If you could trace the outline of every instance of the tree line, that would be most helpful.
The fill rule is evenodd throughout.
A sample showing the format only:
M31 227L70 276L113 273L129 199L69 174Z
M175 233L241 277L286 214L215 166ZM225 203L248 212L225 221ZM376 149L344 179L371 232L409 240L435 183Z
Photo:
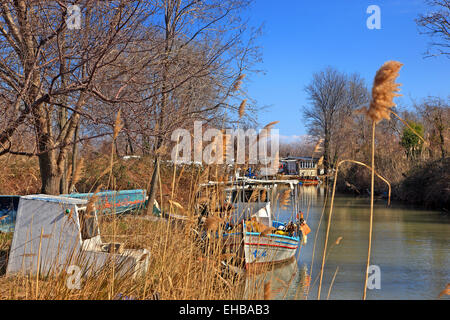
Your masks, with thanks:
M243 122L253 123L253 115L257 108L256 103L247 96L242 80L255 72L254 66L259 60L259 47L255 44L260 30L251 28L241 14L251 5L252 0L187 0L105 1L82 0L71 3L64 1L6 0L1 2L0 13L0 156L9 154L38 158L42 185L41 193L60 194L73 191L73 182L70 178L76 170L81 146L88 143L100 144L112 140L118 113L122 127L114 143L128 154L138 153L154 156L153 174L150 184L150 202L154 197L161 149L170 142L170 133L176 128L187 126L198 120L221 127L238 121L237 113L242 100L247 99L247 107ZM68 28L67 20L71 14L69 5L76 5L80 10L80 29Z
M307 105L303 106L302 111L309 133L317 141L322 140L323 164L327 173L334 169L339 159L351 159L367 163L370 159L370 125L366 122L363 111L368 106L371 95L364 79L358 73L352 74L342 72L332 66L315 73L305 89L308 99ZM375 156L376 168L384 176L394 183L402 181L414 167L425 165L448 158L450 147L450 96L444 97L430 96L413 101L410 105L399 105L391 110L391 120L380 122L375 141L377 151ZM448 30L450 13L450 2L446 0L427 0L428 12L418 16L415 21L421 34L429 36L429 49L424 55L424 59L435 58L446 60L449 56L450 39ZM354 165L347 172L347 177L364 177Z

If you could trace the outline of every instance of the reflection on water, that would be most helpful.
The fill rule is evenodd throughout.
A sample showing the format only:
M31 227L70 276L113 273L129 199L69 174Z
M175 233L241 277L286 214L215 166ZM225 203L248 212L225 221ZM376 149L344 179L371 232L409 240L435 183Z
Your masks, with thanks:
M271 300L279 300L292 299L296 297L300 299L305 299L310 281L306 266L299 267L297 262L294 258L291 262L279 266L275 266L263 272L248 272L243 282L243 299L259 300L264 298L264 288L268 283L270 286L269 295Z
M387 208L386 202L380 200L375 203L371 264L379 266L381 270L381 290L368 290L366 299L435 299L450 281L450 248L449 244L450 226L450 218L438 212L417 209L396 203ZM328 252L323 279L321 298L326 300L334 274L338 269L330 295L330 299L362 299L368 244L369 220L369 199L344 196L336 196L330 231ZM272 299L306 299L316 299L327 223L329 206L326 210L319 230L317 230L325 198L324 188L304 187L300 189L299 204L312 231L307 244L299 249L297 261L269 271L265 274L246 276L244 295L257 299L253 295L263 294L264 284L271 280ZM275 214L281 221L289 219L294 211L291 207L284 210L276 209ZM312 262L314 242L317 236L313 265ZM336 245L336 240L341 237L343 239Z

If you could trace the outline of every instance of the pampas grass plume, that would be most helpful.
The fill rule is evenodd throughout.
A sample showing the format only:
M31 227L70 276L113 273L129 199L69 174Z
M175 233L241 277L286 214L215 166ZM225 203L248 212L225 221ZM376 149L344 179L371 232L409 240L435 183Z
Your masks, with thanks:
M313 154L318 152L321 147L321 145L324 140L325 139L320 139L316 145L313 151Z
M114 126L113 139L115 140L117 137L119 133L123 127L123 125L121 121L121 109L119 109L118 113L117 113L115 122Z
M278 121L273 121L266 125L261 131L257 138L257 142L269 136L274 125L278 124L280 122Z
M96 201L97 203L98 198L98 194L102 186L102 184L100 184L95 190L93 196L89 198L86 208L86 215L89 215L92 211L93 213L95 206Z
M242 80L244 79L246 75L245 74L241 74L235 81L233 85L232 90L234 92L239 90L242 84Z
M239 118L242 118L243 117L245 113L245 109L247 101L247 99L244 99L241 103L239 107Z
M389 120L390 118L390 109L396 105L393 101L394 98L401 95L397 93L401 90L399 88L400 84L394 82L399 75L399 71L403 65L403 64L397 61L387 61L376 73L372 90L372 98L367 114L375 123L377 123L384 119Z
M291 189L290 191L289 189L284 191L280 199L280 207L283 209L287 208L286 207L290 202L290 197Z
M321 166L323 164L324 156L323 156L318 160L318 164L316 165Z

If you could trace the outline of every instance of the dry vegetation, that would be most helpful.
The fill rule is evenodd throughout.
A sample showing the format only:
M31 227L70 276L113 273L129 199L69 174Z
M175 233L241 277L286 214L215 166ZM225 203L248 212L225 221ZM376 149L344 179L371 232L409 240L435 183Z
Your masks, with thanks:
M348 75L332 68L314 74L312 82L305 88L311 102L304 110L310 135L318 141L323 138L322 148L324 169L332 176L332 171L342 159L350 159L364 163L370 163L372 156L371 147L372 129L372 121L378 122L374 138L375 148L374 161L377 173L387 179L392 184L392 197L441 210L449 207L447 202L442 200L450 197L450 184L439 168L445 167L450 152L450 102L448 98L430 97L417 101L411 106L404 105L396 106L390 101L398 95L398 85L388 80L398 73L401 64L392 63L383 67L376 76L371 93L358 75ZM364 196L370 195L371 183L370 171L354 163L345 163L339 170L338 190ZM408 183L413 180L420 181L421 168L427 168L436 174L429 179L442 187L438 193L428 189L427 194L418 201L411 196L420 188L431 186ZM280 149L285 157L287 154L306 156L313 154L314 139L299 145L283 145ZM385 183L377 179L374 190L377 195L388 195Z
M193 199L197 191L192 182L204 181L209 177L215 180L224 179L221 171L214 167L201 171L197 168L186 167L178 168L178 173L173 180L174 167L162 166L163 185L171 185L171 180L178 181L174 194L170 187L165 187L162 194L164 211L171 207L173 211L192 218L185 223L148 216L144 214L100 217L100 230L103 242L121 242L128 248L146 248L151 252L150 267L145 277L133 280L129 277L120 278L114 277L114 268L108 265L94 278L88 278L83 281L82 290L68 289L67 284L68 274L63 272L59 277L52 278L23 276L5 277L7 257L13 234L0 234L0 299L117 299L125 297L133 299L210 299L217 300L242 299L245 291L245 298L254 299L270 298L272 294L270 290L271 286L265 280L265 272L270 270L256 270L259 275L258 281L254 283L251 291L245 290L245 276L224 271L221 261L231 258L223 254L221 241L213 241L211 236L206 242L200 241L198 219L194 214ZM142 177L138 173L151 163L151 159L129 161L117 161L112 170L112 180L119 186L143 187L148 181L148 177ZM106 155L83 170L77 188L88 190L95 189L95 185L86 182L100 184L107 178L108 174L99 179L99 174L110 166ZM216 196L221 190L215 190L206 197L209 207L214 207L223 201ZM282 193L280 200L283 205L288 205L289 190ZM277 292L287 290L290 284L277 283ZM214 231L221 233L222 224L215 223ZM157 199L162 196L158 192Z
M133 280L128 277L114 279L112 268L108 267L94 278L86 279L81 290L68 290L66 283L68 275L63 272L60 277L47 279L40 278L38 285L35 277L25 277L15 276L8 278L4 276L0 277L0 299L117 299L118 294L136 299L154 299L157 292L160 299L229 299L238 298L237 288L229 283L232 279L225 280L220 270L219 255L210 255L206 257L193 236L191 229L192 225L177 228L164 221L148 221L131 216L120 218L116 217L111 219L101 221L101 233L104 241L123 242L128 248L148 248L151 252L151 263L149 271L144 278ZM8 241L0 238L1 250L7 249Z

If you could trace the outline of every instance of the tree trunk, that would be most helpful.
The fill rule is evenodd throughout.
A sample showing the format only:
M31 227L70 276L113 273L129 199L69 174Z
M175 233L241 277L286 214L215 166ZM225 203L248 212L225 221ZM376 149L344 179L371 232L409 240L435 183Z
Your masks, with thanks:
M129 150L131 155L134 155L134 150L132 141L129 135L128 134L127 141L128 141L127 146L127 153L129 148Z
M60 193L64 194L68 193L69 184L68 177L68 161L66 156L63 161L61 178L60 185ZM63 53L63 57L60 62L61 85L62 89L66 87L67 80L66 69L66 59L64 58L65 48L65 43L64 32L61 38L61 49ZM67 109L63 107L59 109L59 127L61 133L66 125L68 121L68 114ZM61 101L63 105L67 105L68 100L67 96L63 96Z
M149 197L147 208L147 215L148 215L152 214L153 210L153 206L156 196L157 185L159 168L160 166L160 160L159 155L155 155L154 167L152 177L149 188L149 194L148 199Z
M326 176L328 174L330 166L330 152L329 148L330 142L330 136L329 132L327 128L325 128L324 133L324 155L323 153L324 158L323 163L325 172L324 172Z
M439 130L440 144L441 153L442 159L444 159L446 155L445 144L443 132L442 130Z
M75 181L74 181L76 170L77 172L77 168L78 160L77 162L78 154L78 142L77 144L79 128L79 122L75 128L74 137L74 143L72 149L72 165L71 180L69 189L69 193L73 192L75 187Z
M61 175L60 186L60 190L58 191L62 194L67 194L68 192L69 185L68 178L68 162L66 158L62 161L64 161L63 166L63 171ZM60 131L62 131L67 122L67 110L64 108L60 108L59 113L60 118L59 121Z
M41 177L42 186L41 187L41 193L45 194L54 195L59 195L60 193L61 174L58 175L56 168L56 163L51 155L53 151L49 151L45 153L40 155L39 156L39 161Z

